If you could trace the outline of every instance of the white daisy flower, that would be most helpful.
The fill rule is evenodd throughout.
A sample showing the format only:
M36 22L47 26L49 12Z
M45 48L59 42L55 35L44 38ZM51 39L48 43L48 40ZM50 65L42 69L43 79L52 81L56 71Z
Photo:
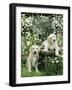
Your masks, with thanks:
M56 60L56 64L57 63L60 61Z
M54 63L54 61L51 62Z
M55 61L57 58L58 57L55 57Z

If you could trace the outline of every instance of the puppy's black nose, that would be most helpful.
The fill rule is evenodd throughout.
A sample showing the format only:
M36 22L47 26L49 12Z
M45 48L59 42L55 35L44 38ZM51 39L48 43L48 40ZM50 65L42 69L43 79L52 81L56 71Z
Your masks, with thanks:
M34 51L34 54L36 54L36 51Z
M55 38L53 41L55 42Z

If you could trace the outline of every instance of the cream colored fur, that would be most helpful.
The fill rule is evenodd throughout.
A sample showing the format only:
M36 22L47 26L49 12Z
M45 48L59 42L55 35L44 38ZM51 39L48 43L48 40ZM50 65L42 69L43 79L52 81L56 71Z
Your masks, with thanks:
M55 55L58 56L59 54L59 48L57 42L56 35L54 34L50 34L47 39L48 40L46 40L42 43L41 47L43 47L42 51L44 52L48 52L50 50L51 51L55 50Z
M29 72L31 72L31 71L33 67L36 71L37 73L38 71L38 65L39 53L40 49L39 46L35 45L32 45L31 49L30 47L30 51L27 61L27 67Z

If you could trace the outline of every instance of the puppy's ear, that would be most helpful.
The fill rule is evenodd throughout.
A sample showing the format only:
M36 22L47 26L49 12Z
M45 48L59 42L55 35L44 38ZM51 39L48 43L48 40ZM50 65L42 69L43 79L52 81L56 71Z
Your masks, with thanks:
M30 47L29 52L32 52L32 47Z
M41 50L41 48L39 46L38 49L39 53Z
M51 43L50 36L49 38L48 36L47 40L50 45Z

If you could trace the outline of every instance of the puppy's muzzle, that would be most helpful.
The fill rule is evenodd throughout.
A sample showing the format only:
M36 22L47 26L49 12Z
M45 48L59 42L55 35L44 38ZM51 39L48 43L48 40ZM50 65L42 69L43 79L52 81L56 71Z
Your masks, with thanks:
M34 50L34 54L37 54L36 50L35 52Z
M57 40L53 39L54 42Z

